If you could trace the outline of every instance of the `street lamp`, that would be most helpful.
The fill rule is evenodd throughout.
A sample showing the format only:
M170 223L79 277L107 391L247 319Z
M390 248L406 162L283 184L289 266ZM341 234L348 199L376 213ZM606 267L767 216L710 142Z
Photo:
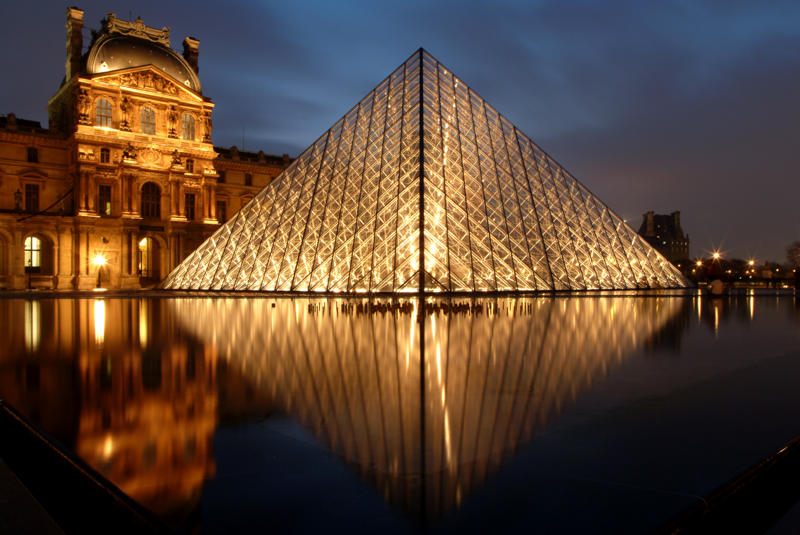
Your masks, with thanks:
M720 253L715 251L712 256L714 260L719 260L720 256Z
M97 268L97 279L96 288L99 289L101 288L101 268L107 264L107 259L103 255L98 253L92 260L92 262Z

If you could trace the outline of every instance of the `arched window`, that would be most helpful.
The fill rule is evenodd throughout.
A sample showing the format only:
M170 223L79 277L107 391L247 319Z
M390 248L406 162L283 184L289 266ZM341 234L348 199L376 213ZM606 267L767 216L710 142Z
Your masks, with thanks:
M110 149L106 148L101 148L100 153L100 162L103 163L110 163Z
M142 187L141 202L141 216L147 218L160 218L160 207L161 195L160 188L155 183L149 182Z
M104 98L102 98L97 101L96 108L96 125L99 126L112 127L112 110L110 101Z
M194 140L195 136L195 120L193 116L188 113L184 113L182 117L182 138L185 140Z
M41 240L34 236L30 236L25 239L24 246L24 259L25 271L28 272L38 273L41 268Z
M155 134L155 111L151 108L146 106L141 109L141 128L143 133L152 135Z

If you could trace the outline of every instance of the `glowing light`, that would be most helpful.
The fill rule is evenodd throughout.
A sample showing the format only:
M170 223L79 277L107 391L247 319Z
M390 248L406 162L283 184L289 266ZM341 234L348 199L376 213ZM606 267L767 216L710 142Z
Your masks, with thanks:
M714 259L717 260L720 258L720 253L715 251L712 256L713 256Z
M750 266L754 266L755 262L752 258L748 263Z
M108 436L105 440L103 446L103 457L108 458L112 455L114 445L112 437Z
M91 260L94 265L99 267L107 264L107 260L102 254L98 254Z
M95 339L98 345L103 344L104 340L106 315L105 310L105 303L101 298L94 301L94 329Z
M698 267L702 266L702 261L700 260L699 259L696 263L696 264Z
M142 299L139 304L139 336L140 344L143 348L147 346L149 337L148 336L148 301Z
M39 349L41 337L41 318L39 300L32 300L25 303L25 346L28 351L33 352Z

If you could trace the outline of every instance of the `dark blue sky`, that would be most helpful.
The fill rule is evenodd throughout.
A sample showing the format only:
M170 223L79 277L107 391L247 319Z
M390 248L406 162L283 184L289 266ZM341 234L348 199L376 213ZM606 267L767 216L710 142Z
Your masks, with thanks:
M785 246L800 236L800 2L619 2L427 1L211 2L91 1L78 4L85 12L85 40L109 10L128 20L140 15L148 26L170 26L173 47L179 49L186 34L200 39L200 76L205 94L216 102L214 144L296 156L416 49L423 46L528 135L638 230L643 211L680 211L696 257L719 247L729 256L785 261ZM65 55L64 12L72 2L2 2L0 16L6 23L0 37L0 112L46 122L46 103L63 77Z

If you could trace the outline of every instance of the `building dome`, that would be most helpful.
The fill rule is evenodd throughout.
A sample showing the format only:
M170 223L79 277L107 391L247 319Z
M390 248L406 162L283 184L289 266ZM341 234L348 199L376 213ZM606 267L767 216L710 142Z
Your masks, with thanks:
M201 92L201 86L197 75L185 60L172 49L155 42L148 40L126 35L105 35L93 45L87 59L86 69L88 74L96 74L149 65L156 67L185 85L194 91Z

